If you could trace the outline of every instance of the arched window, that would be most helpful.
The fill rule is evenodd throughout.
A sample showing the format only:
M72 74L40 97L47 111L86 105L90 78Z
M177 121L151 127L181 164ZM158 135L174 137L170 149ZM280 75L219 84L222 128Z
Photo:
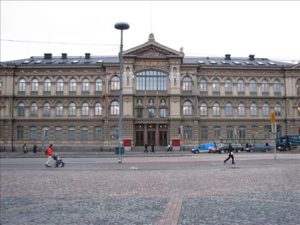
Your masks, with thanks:
M82 116L88 116L89 114L89 107L88 103L83 103L82 108Z
M233 107L231 103L227 103L225 109L225 115L228 116L233 116Z
M95 106L95 116L101 116L102 114L102 105L100 103L96 103Z
M264 105L263 103L263 116L265 116L265 117L269 116L270 112L269 114L269 106L266 102Z
M200 82L200 92L207 92L207 81L204 79L203 78Z
M237 84L238 92L245 92L245 86L244 81L240 79L239 81L238 79L238 86Z
M157 70L146 70L144 71L138 72L136 75L136 90L144 90L159 91L163 91L167 90L167 74L164 72Z
M38 107L36 103L32 103L31 106L30 112L31 116L37 116L38 111Z
M213 116L220 116L220 105L217 103L216 102L213 106Z
M37 79L33 79L31 83L31 91L34 92L38 92L38 86L39 84Z
M192 114L192 103L189 101L185 101L183 104L183 115L186 116L191 116Z
M213 81L213 85L212 83L213 87L213 92L220 92L220 87L219 80L215 79Z
M63 116L63 107L62 103L58 103L56 106L56 116Z
M263 80L262 83L262 92L264 93L268 93L269 91L269 84L267 80Z
M120 113L120 105L118 101L113 101L112 100L110 109L111 115L119 115Z
M238 107L238 115L241 116L245 116L245 105L242 103L240 103Z
M201 103L200 108L200 116L207 116L208 115L207 104L205 103Z
M19 82L18 87L18 91L21 92L25 92L26 88L26 84L25 79L20 79Z
M252 103L250 107L250 115L253 116L257 116L257 105L254 103Z
M256 94L257 92L257 87L256 82L253 78L250 82L250 93Z
M18 110L17 108L18 116L25 116L25 106L23 102L22 102L18 104Z
M231 79L230 81L229 79L225 81L225 92L228 93L232 93L232 84Z
M44 92L50 92L51 90L51 80L50 79L46 79L44 82Z
M276 103L274 109L276 117L277 116L281 116L281 107L279 103Z
M187 76L183 78L182 85L182 90L185 91L192 91L192 79L189 77Z
M102 81L101 79L96 79L95 86L95 91L97 92L101 92L102 90L102 84L103 86Z
M64 83L62 79L58 79L57 81L56 88L56 92L63 92L64 87Z
M69 108L69 116L76 116L76 107L75 103L70 103Z
M120 88L120 78L118 76L114 76L113 78L112 76L111 83L111 90L119 90Z
M82 83L82 92L89 92L89 80L88 79L84 79Z
M281 85L279 81L277 80L275 80L274 83L274 93L278 95L279 94L281 93Z
M69 92L76 92L76 80L75 79L71 79L69 83Z
M49 103L45 103L43 107L43 116L48 117L50 116L50 104Z

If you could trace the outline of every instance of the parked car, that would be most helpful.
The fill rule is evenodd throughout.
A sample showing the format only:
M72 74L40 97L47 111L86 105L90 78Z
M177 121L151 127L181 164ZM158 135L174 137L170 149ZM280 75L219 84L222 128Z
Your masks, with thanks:
M215 144L213 143L203 143L205 144L201 144L198 146L191 149L192 153L197 153L204 152L202 153L207 152L205 153L216 151Z
M250 147L249 148L247 151L254 152L261 151L265 152L270 151L274 148L272 146L264 144L255 144Z
M217 152L220 153L224 153L228 152L228 146L230 145L226 144L221 144L221 145L217 147ZM231 144L235 152L237 152L244 151L244 147L241 144L237 143L232 143L234 144Z

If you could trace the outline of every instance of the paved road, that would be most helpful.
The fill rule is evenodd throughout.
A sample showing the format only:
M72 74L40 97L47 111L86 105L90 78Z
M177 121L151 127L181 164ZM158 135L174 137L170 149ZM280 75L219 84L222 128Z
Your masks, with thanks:
M83 224L116 225L134 224L147 225L211 225L216 224L221 225L300 225L300 154L277 154L277 161L272 154L236 154L236 165L222 163L226 155L214 155L204 154L172 157L124 157L122 164L117 163L117 157L107 158L65 158L66 168L47 168L43 166L45 158L1 158L1 224L33 224Z

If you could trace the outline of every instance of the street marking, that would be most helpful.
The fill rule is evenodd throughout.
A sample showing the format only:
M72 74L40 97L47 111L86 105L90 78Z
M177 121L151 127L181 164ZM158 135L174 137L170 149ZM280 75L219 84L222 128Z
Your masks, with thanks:
M174 197L170 199L164 212L161 217L159 222L158 225L177 225L179 217L181 210L182 203L183 199L179 197Z

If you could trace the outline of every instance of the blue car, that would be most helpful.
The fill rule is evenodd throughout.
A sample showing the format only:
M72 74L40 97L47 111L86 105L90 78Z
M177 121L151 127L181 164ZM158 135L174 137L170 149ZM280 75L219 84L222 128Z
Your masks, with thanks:
M204 143L206 144L201 144L198 146L191 149L192 153L199 153L203 152L204 153L212 152L216 150L215 145L214 143Z
M255 152L260 151L265 152L270 151L274 148L273 147L268 145L262 144L256 144L251 147L249 149L250 152Z

